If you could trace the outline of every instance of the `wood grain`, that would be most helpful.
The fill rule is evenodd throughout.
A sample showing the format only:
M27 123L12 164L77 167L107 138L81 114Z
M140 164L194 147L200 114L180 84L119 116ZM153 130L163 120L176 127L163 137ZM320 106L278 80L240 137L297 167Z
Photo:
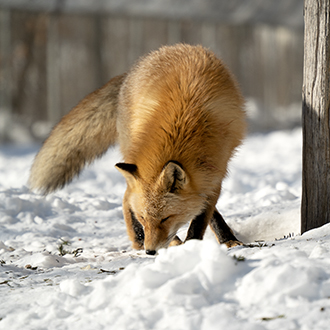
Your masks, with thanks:
M330 0L305 0L304 17L305 21L304 48L303 99L303 165L302 196L301 219L301 231L302 233L310 229L318 227L326 223L330 222L330 145L329 112L330 99L329 95L330 67L330 18Z

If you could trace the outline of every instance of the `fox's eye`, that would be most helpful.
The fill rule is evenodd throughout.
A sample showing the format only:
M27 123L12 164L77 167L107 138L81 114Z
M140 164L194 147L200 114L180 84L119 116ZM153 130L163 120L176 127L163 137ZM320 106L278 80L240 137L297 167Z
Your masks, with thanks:
M169 216L161 220L161 225L163 223L171 217Z

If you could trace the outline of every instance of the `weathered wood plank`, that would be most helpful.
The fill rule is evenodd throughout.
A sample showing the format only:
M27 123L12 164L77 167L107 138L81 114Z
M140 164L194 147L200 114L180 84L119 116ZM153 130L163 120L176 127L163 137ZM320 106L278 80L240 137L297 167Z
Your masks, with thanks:
M12 85L10 61L11 51L11 35L10 22L11 18L9 10L0 11L0 117L0 142L6 139L9 134L9 130L11 129L12 119L11 89Z
M248 104L256 105L251 122L251 130L260 129L289 128L300 121L300 105L301 100L303 33L299 30L263 25L229 25L210 21L145 19L125 16L119 17L107 14L87 15L68 14L60 11L50 14L14 11L10 12L11 28L11 43L10 66L12 86L7 99L13 103L12 110L13 114L25 118L23 123L49 120L53 124L64 114L70 110L84 96L97 88L112 77L126 71L138 57L164 44L172 44L176 42L184 42L208 46L220 56L234 73L241 86L245 97L254 101ZM4 71L1 64L0 74L3 78ZM26 80L19 79L21 74ZM295 109L289 114L291 108ZM26 72L25 76L20 72Z
M318 227L326 223L330 222L330 136L329 117L330 95L329 91L330 83L330 0L305 0L305 29L303 93L303 185L301 215L301 231L302 233L310 229Z

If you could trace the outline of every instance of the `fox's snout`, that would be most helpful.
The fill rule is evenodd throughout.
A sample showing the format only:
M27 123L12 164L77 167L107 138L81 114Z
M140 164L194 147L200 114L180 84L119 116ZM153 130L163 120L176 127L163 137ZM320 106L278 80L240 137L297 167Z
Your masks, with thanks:
M155 250L145 250L146 254L150 255L154 255L158 252Z
M147 254L151 255L155 255L159 249L168 247L170 243L170 238L168 234L168 229L166 228L158 228L158 227L147 224L144 228L145 237L144 238L144 248Z
M169 246L175 246L180 245L183 243L180 238L176 235L175 236L176 231L174 229L174 233L173 233L169 235L168 236L164 242L160 241L155 247L151 248L151 246L147 246L145 243L145 250L146 254L151 255L155 255L159 249L163 248L167 248Z

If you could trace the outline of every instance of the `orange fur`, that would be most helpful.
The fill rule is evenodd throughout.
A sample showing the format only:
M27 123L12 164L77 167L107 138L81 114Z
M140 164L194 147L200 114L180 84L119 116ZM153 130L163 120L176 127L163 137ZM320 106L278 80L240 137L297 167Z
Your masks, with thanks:
M172 222L183 224L192 219L202 211L206 204L215 205L221 191L221 183L227 172L227 164L235 149L241 142L245 132L245 118L242 98L236 83L224 64L210 52L201 47L194 47L185 45L165 47L143 59L130 73L121 90L121 95L126 97L120 98L118 120L119 141L125 162L137 165L139 178L131 182L123 208L133 208L144 227L145 236L144 247L153 250L168 245L167 236L178 229L175 225L159 227L159 220L173 213ZM189 180L186 187L175 196L167 196L162 185L158 186L157 180L165 164L172 159L182 164Z
M141 59L128 74L117 79L100 89L97 95L93 94L83 101L57 125L37 156L31 172L31 186L49 192L66 183L81 170L84 164L103 154L105 150L117 140L125 162L116 166L126 178L128 187L123 202L123 208L128 234L133 243L133 248L144 248L150 252L169 245L174 238L173 245L180 242L175 235L178 229L184 224L194 219L188 234L188 238L202 238L206 226L214 219L215 205L221 191L221 184L227 172L227 164L233 153L240 144L244 136L246 127L242 96L235 81L227 68L213 53L200 46L192 46L180 44L161 48ZM80 151L70 158L69 153L73 146ZM55 169L55 173L50 180L44 179ZM230 241L226 235L218 241ZM69 134L73 138L68 138L64 134ZM52 163L46 162L49 157ZM74 162L79 165L73 168Z

